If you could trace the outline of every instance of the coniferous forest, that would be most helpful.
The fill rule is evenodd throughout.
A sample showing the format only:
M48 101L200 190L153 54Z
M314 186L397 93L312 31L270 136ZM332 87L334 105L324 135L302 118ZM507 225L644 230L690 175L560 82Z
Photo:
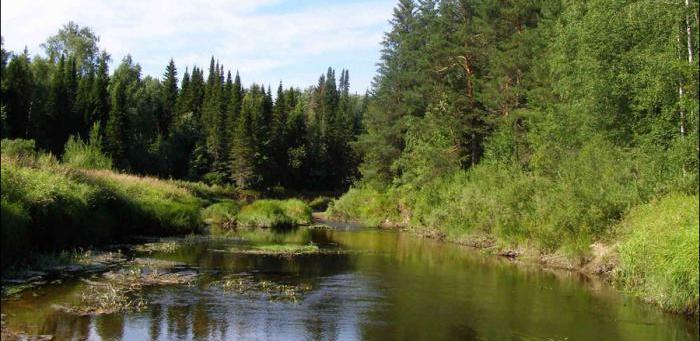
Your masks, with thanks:
M205 182L219 185L234 184L242 188L259 189L284 188L334 191L346 188L356 176L358 157L351 146L361 131L361 117L366 108L367 97L349 93L350 73L342 69L338 76L332 67L321 75L317 84L304 89L284 88L282 81L273 89L268 85L255 84L245 87L237 70L234 74L213 57L207 70L196 65L179 70L172 58L165 66L162 78L143 77L138 62L127 55L111 73L108 66L111 57L108 52L100 49L98 33L71 22L63 27L43 45L45 56L31 56L27 50L13 53L2 50L3 97L2 138L34 140L38 148L61 156L67 141L73 136L87 142L92 128L102 141L104 150L112 159L115 168L132 173Z
M364 93L351 93L350 70L319 66L319 82L303 87L256 83L231 61L211 58L209 65L177 65L178 55L165 62L160 77L144 75L138 62L128 55L118 62L100 46L99 32L71 21L47 38L40 51L1 51L2 209L2 278L26 276L26 269L60 272L68 266L85 265L102 247L117 240L130 243L123 263L141 270L142 276L110 269L105 283L84 282L96 290L107 285L130 301L119 301L105 293L104 302L87 301L63 306L61 314L126 314L139 309L149 309L157 340L161 315L134 287L125 285L205 284L185 293L197 306L191 328L194 338L212 336L213 324L257 325L260 310L299 335L320 339L697 339L700 304L699 141L700 25L698 0L397 0L383 35L370 88ZM292 301L298 311L255 308L255 315L224 313L232 303L212 310L209 299L228 292L261 294L282 307ZM295 338L285 328L223 332L221 338ZM166 280L145 269L161 266L151 258L173 261ZM319 304L311 293L320 289L334 304ZM347 331L337 316L353 316ZM11 312L27 309L21 296ZM141 328L121 320L122 331ZM248 309L250 301L237 301L236 309ZM201 276L200 269L215 270L213 275ZM188 315L168 312L168 320ZM192 321L167 321L182 326ZM648 302L661 309L640 307Z

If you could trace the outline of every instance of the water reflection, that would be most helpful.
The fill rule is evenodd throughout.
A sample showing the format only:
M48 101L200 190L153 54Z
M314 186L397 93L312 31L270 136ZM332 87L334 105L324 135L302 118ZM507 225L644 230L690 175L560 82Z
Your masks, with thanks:
M180 262L200 273L200 280L192 286L183 285L154 287L143 292L149 305L144 311L80 318L49 307L52 303L64 304L73 300L83 284L70 282L45 288L45 295L38 298L26 293L21 300L2 302L9 326L39 334L54 334L56 339L195 340L259 339L366 340L404 339L419 340L453 339L468 340L531 339L574 340L608 339L613 340L681 340L697 338L698 328L696 322L669 315L625 297L594 280L583 281L570 272L549 272L518 265L457 246L419 239L403 234L369 230L348 232L301 229L285 233L265 232L184 243L176 252L152 254L148 257ZM242 273L260 280L289 285L307 284L311 289L295 301L272 301L263 293L243 294L224 290L214 282L229 275ZM302 245L313 243L324 249L349 251L344 253L285 256L243 254L225 251L240 243L257 244L281 243Z

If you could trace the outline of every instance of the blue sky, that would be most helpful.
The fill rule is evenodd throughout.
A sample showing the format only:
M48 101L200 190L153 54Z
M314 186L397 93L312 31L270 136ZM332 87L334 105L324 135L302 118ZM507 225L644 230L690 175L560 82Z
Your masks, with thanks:
M244 84L255 82L275 87L281 79L287 85L304 87L315 84L319 75L329 67L350 69L351 91L362 93L369 87L379 58L380 42L389 24L395 0L358 0L352 1L330 0L296 0L118 1L81 0L49 1L3 0L0 4L0 24L6 50L21 51L26 44L32 54L43 53L40 44L67 22L73 20L81 26L89 26L101 37L100 46L111 53L114 65L128 53L142 66L143 74L160 78L169 59L174 57L181 78L186 65L207 67L212 54L231 71L239 70Z

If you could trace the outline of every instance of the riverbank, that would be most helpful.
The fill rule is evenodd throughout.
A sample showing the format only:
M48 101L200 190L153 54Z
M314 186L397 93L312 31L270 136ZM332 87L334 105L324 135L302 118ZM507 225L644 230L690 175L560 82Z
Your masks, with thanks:
M455 222L459 221L463 226L474 221L474 215L482 215L481 221L495 221L503 211L471 211L466 206L462 210L448 213L436 205L435 209L451 225L429 224L416 217L416 207L396 199L396 193L385 193L364 189L351 189L349 193L332 203L326 215L327 219L359 221L364 224L404 230L420 236L475 247L491 254L520 259L526 262L537 263L546 268L565 269L603 278L618 288L671 312L698 317L698 195L671 194L645 204L636 206L627 211L619 220L612 221L606 229L586 240L585 248L578 244L576 252L564 242L557 248L549 248L535 235L519 239L507 238L486 228L455 228Z
M206 185L202 183L161 179L127 174L107 169L90 169L58 161L52 154L37 153L31 141L17 140L13 141L3 140L3 151L1 157L1 203L2 267L4 272L9 266L23 267L46 262L52 253L59 257L62 251L114 242L129 236L140 235L166 236L183 235L199 232L207 223L223 225L227 228L244 227L263 227L278 228L311 223L311 207L301 200L252 200L247 193L240 194L233 188Z

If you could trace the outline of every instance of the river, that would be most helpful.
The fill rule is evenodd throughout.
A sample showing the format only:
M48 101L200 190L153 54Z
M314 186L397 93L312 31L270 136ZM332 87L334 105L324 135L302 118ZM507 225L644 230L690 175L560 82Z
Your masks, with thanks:
M335 229L299 229L279 233L265 232L263 238L250 238L251 234L223 238L171 239L178 244L174 249L146 253L126 252L130 258L143 257L176 263L178 270L196 273L196 280L185 284L147 286L140 294L146 304L142 309L121 311L109 314L80 316L55 308L76 301L90 284L76 278L57 281L3 300L2 309L7 327L35 334L51 334L55 339L124 340L227 340L231 339L310 340L621 340L696 340L698 336L697 320L668 314L621 293L601 282L573 272L544 270L538 267L484 254L471 248L415 237L411 234L341 226ZM296 255L230 252L231 247L272 241L279 244L315 245L319 251ZM235 285L226 287L223 280L234 281Z

